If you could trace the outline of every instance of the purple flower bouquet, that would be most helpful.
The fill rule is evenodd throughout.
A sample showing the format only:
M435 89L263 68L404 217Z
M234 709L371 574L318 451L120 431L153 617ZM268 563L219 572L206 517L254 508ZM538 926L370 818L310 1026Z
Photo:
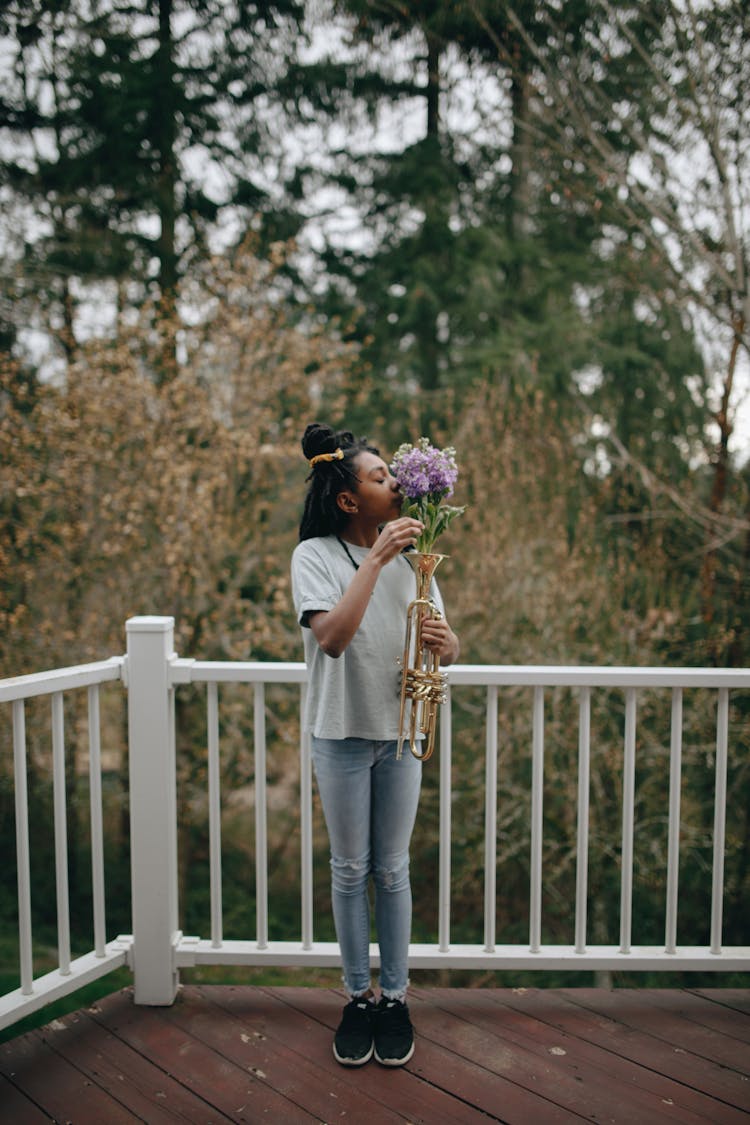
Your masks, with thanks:
M421 437L416 445L402 444L394 455L390 468L404 495L402 513L424 522L424 530L417 540L416 547L419 552L431 553L438 538L454 518L464 512L465 508L447 505L444 501L452 496L458 475L454 449L450 447L440 450L432 446L426 437Z

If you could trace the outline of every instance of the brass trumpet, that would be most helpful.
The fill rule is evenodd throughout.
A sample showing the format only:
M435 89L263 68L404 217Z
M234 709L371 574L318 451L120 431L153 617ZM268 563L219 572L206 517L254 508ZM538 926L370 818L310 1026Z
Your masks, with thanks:
M439 655L426 649L422 642L422 622L424 618L439 619L443 615L428 593L435 570L445 555L409 551L404 556L414 570L417 586L416 597L408 606L404 650L401 662L402 680L397 758L401 758L404 739L408 737L411 753L419 760L426 761L431 757L434 750L439 705L446 701L447 675L439 669ZM404 730L407 700L411 703L407 735ZM420 754L418 732L424 735L424 749ZM410 655L414 636L414 666L410 668Z

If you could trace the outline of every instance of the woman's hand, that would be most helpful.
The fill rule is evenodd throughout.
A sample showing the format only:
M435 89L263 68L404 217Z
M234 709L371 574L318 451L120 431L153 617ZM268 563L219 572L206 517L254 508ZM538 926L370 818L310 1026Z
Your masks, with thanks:
M418 537L425 528L422 522L410 517L400 517L384 525L371 550L371 557L382 565L392 560L406 548L414 546Z
M453 632L448 623L443 617L433 618L426 616L422 619L421 628L422 641L425 647L439 656L441 665L447 665L455 662L459 653L459 643L458 638Z

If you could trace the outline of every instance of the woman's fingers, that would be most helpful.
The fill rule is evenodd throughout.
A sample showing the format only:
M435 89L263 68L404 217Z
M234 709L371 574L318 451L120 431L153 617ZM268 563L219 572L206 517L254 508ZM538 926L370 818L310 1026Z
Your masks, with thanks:
M410 538L415 538L420 534L424 527L421 521L408 516L399 518L386 524L384 530L386 531L390 530L392 533L400 536L404 535Z
M401 517L398 519L390 522L385 525L378 539L377 544L388 559L394 557L406 547L415 545L417 538L423 529L423 523L410 517Z
M423 643L432 650L441 651L447 641L449 634L449 628L445 619L429 618L425 617L422 622L421 630Z

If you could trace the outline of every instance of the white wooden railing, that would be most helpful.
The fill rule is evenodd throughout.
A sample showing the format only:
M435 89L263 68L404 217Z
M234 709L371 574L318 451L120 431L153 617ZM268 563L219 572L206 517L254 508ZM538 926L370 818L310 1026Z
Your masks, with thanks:
M750 670L456 665L449 670L449 691L440 722L438 919L436 944L412 944L409 961L414 968L540 970L701 970L740 971L750 969L750 947L722 945L728 760L735 750L729 743L729 692L750 692ZM283 941L269 941L268 916L265 684L298 684L303 707L307 672L301 663L211 662L179 658L173 651L173 618L140 616L127 622L127 655L99 663L0 681L0 704L9 703L12 714L18 878L20 987L0 999L0 1028L124 964L133 971L135 1003L163 1005L174 1001L180 968L204 964L298 966L332 966L340 964L337 944L314 940L312 781L309 749L304 735L300 744L301 932ZM221 795L218 684L252 684L254 705L256 932L253 938L227 939L223 935L221 861ZM668 852L664 943L656 947L631 943L635 817L636 706L639 689L663 689L671 692ZM528 943L500 944L496 936L498 688L521 685L532 689L530 870ZM576 885L573 944L542 944L543 812L545 737L544 689L562 687L577 691L579 703ZM484 852L483 943L472 945L451 942L451 871L452 693L468 685L486 690ZM716 692L715 769L709 945L685 947L677 944L683 708L684 691L698 688ZM625 695L621 834L610 846L620 854L620 939L618 945L591 945L587 936L591 702L596 689L619 689ZM175 726L174 693L182 684L207 684L209 842L210 846L211 926L207 937L185 935L179 930ZM38 978L33 973L29 822L24 701L39 696L51 696L58 943L58 968ZM98 686L120 679L128 694L132 933L106 941ZM88 691L94 946L82 956L71 959L68 898L63 692Z
M99 694L100 685L121 679L125 658L119 657L97 663L0 681L0 703L10 703L12 719L18 901L18 931L20 987L0 999L0 1029L4 1027L127 963L132 941L130 937L106 941L104 850L101 780ZM31 850L27 778L26 701L46 696L50 696L53 774L55 861L58 944L58 968L34 980L32 926ZM64 693L84 690L88 692L89 738L89 770L94 948L73 960L71 954L67 846L65 747L63 712Z

